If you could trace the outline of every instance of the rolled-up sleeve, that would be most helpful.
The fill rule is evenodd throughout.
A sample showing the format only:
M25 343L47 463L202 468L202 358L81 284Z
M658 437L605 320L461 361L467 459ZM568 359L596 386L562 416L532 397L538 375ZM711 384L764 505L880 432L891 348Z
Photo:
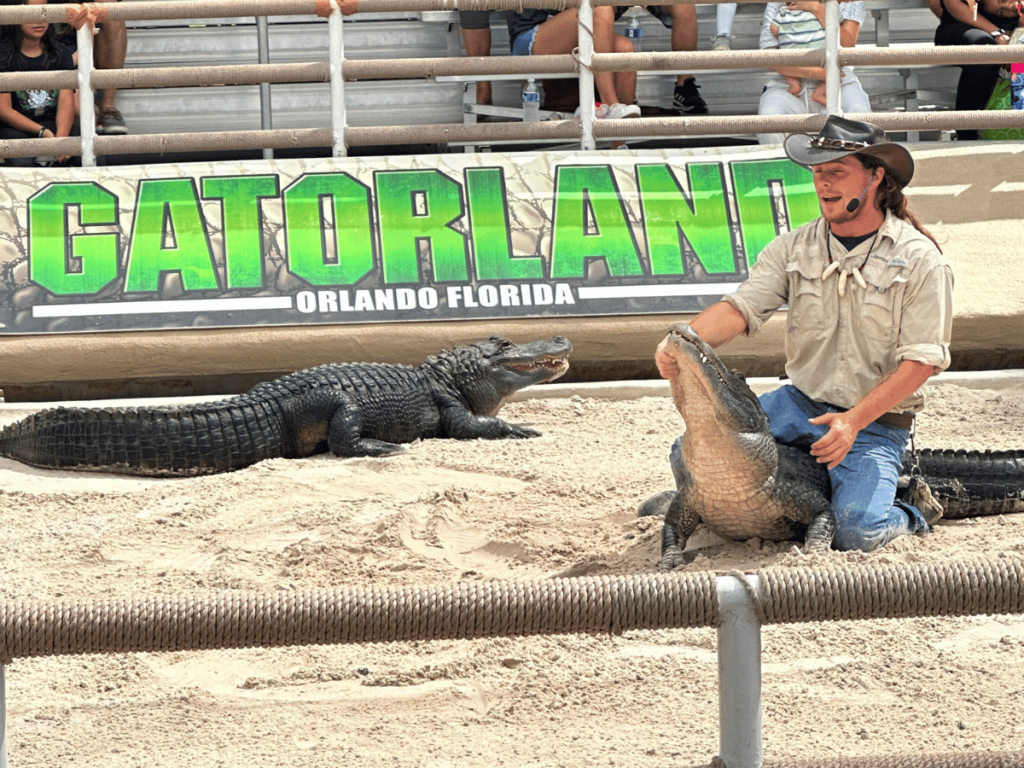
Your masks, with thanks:
M905 306L901 320L896 357L897 361L910 360L934 366L937 372L947 369L951 363L950 347L953 311L952 297L954 280L950 267L946 264L927 260L908 283Z
M783 248L775 244L779 241L773 241L761 253L755 263L751 266L748 279L740 285L736 292L722 298L741 312L745 319L749 336L757 333L772 314L788 301L789 289L789 279L786 267L786 254Z

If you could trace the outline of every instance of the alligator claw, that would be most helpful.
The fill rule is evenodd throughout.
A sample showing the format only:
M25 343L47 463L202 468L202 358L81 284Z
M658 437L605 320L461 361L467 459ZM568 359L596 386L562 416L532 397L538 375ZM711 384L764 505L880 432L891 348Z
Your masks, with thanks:
M695 552L684 552L675 545L671 545L665 549L660 560L657 565L658 572L669 572L680 566L687 565L694 561L696 554Z

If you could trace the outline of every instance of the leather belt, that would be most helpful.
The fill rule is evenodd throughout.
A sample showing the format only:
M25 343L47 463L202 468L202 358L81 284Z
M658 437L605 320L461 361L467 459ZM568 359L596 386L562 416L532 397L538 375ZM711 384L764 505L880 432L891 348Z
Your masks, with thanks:
M908 431L912 428L914 421L914 414L909 412L899 413L890 413L882 414L875 422L883 426L899 428Z

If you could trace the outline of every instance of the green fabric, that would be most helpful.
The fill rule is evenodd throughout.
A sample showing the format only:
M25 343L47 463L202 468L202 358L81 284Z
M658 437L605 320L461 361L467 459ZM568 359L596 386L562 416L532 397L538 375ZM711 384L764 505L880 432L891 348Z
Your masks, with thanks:
M997 82L985 108L987 110L1011 110L1010 80L1000 78ZM1024 139L1024 127L1015 127L1011 128L991 128L979 130L979 138L983 140L1019 140Z

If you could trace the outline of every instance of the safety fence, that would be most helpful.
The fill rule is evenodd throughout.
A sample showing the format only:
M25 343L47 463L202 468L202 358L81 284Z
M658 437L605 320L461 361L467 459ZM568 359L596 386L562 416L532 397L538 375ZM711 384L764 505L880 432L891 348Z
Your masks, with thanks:
M763 569L753 574L734 573L720 577L707 572L555 579L527 582L465 582L431 587L366 587L317 592L260 594L230 591L203 594L50 604L8 603L0 607L0 695L3 684L2 667L15 659L75 654L173 651L587 633L617 633L633 629L717 627L720 710L720 754L714 764L728 768L759 768L763 766L825 765L821 762L763 763L761 740L761 625L821 621L1024 613L1024 557L1009 556L943 564L910 563ZM872 766L1024 766L1024 753L871 758ZM0 766L6 767L5 714L0 712ZM866 763L836 759L828 765L852 766Z
M78 27L78 68L77 72L19 73L0 74L0 92L27 88L77 88L87 105L96 89L324 82L330 83L331 126L319 128L206 133L97 136L91 120L82 121L80 137L0 141L0 157L81 156L83 165L95 166L97 155L125 155L159 152L331 147L334 157L344 156L351 146L433 143L485 144L513 140L541 140L578 143L582 149L594 149L599 139L795 132L816 132L829 114L843 114L839 104L840 69L843 65L916 67L938 64L1006 64L1007 50L1002 46L955 46L912 48L839 47L839 0L826 0L826 48L794 51L748 50L721 52L594 53L592 31L594 6L621 4L620 0L344 0L340 5L336 0L161 0L142 2L125 1L117 4L0 6L0 25L39 20L70 23ZM92 27L103 20L205 19L228 16L261 18L281 15L326 16L329 27L329 61L323 62L99 70L93 66ZM555 56L345 60L342 15L391 11L449 11L539 8L578 8L579 48L572 54ZM433 78L470 75L579 76L580 120L373 127L348 127L345 110L345 81L399 78ZM594 71L695 72L712 69L765 69L783 66L814 66L826 69L827 113L789 116L693 116L596 121ZM1024 112L1004 111L882 112L846 116L869 120L891 131L1024 127ZM694 0L665 0L669 4L694 4Z

